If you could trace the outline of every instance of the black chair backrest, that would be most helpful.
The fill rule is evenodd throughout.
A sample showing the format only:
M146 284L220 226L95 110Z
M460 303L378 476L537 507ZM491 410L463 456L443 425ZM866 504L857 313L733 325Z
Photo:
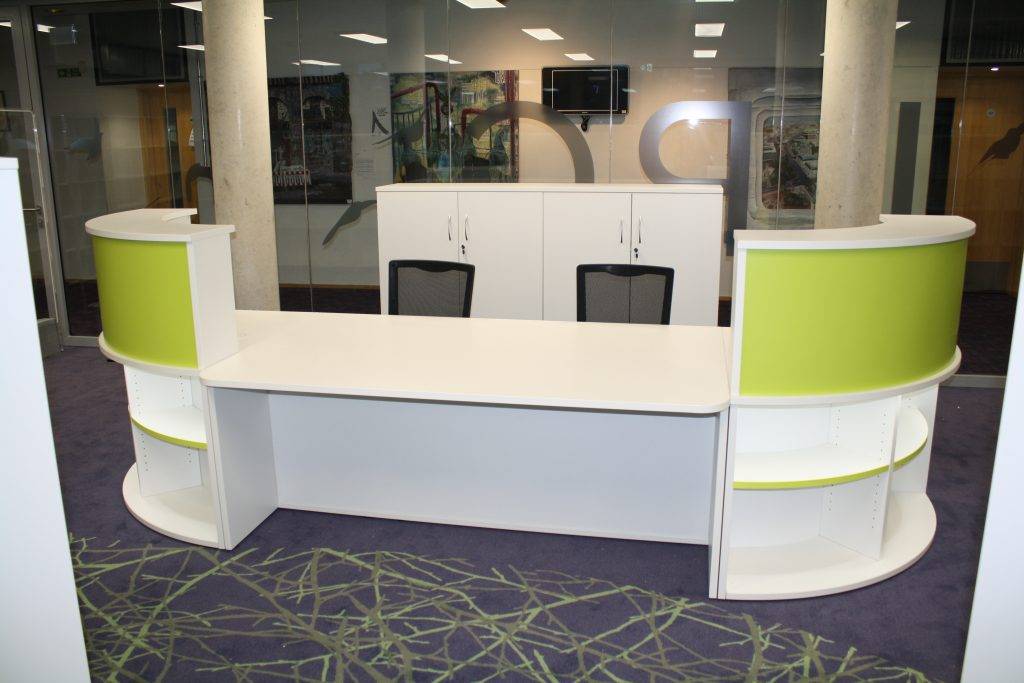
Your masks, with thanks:
M671 306L674 272L673 268L624 264L584 264L577 267L577 320L583 322L619 322L626 323L669 324L671 313Z
M389 290L388 313L392 315L405 315L459 317L469 317L470 313L475 269L473 265L455 262L422 260L394 260L389 262Z

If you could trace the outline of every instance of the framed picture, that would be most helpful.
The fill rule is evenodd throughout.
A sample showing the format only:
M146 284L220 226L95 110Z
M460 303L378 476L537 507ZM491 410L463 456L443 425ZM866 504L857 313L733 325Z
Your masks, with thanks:
M275 204L345 204L352 200L352 129L348 77L342 73L328 76L304 76L300 90L298 77L272 78L268 82L271 140L272 174Z

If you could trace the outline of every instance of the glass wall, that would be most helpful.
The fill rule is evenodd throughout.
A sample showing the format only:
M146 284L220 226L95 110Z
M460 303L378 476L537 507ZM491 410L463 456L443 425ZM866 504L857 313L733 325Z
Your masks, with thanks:
M186 21L185 10L154 0L40 5L32 8L38 71L48 143L69 332L73 336L95 336L100 328L91 244L84 230L85 221L97 215L145 207L197 206L196 182L189 180L189 171L196 162L195 120L202 113L194 107L187 54L177 46L189 43L194 28Z
M1019 143L1024 127L1024 4L1010 0L951 0L948 4L919 0L900 0L900 19L908 22L897 31L890 118L890 133L884 210L896 213L961 215L975 221L978 230L969 243L959 343L963 352L962 374L1002 375L1006 372L1024 240L1024 150Z
M47 286L46 265L46 241L42 199L40 195L39 170L39 140L36 129L37 121L31 107L25 73L19 73L15 39L18 19L14 13L0 15L0 156L17 158L22 204L37 319L44 319L52 316Z
M275 214L282 304L285 309L378 313L379 277L374 187L394 182L724 182L727 202L722 285L722 321L728 320L732 229L811 227L814 219L826 0L265 0ZM92 215L142 206L198 206L203 221L213 221L199 4L158 0L120 0L34 7L36 45L54 184L61 258L72 334L94 334L99 327L90 251L81 224ZM1019 144L1024 113L1024 4L1007 0L899 1L883 212L961 214L979 224L970 252L961 338L965 371L1000 375L1004 370L1022 255L1024 152ZM566 131L585 139L585 148L571 154Z
M282 303L285 308L358 312L379 312L375 187L394 182L618 182L727 181L729 217L722 239L734 228L812 225L825 0L770 0L726 2L680 2L676 0L393 0L267 0L267 54L270 83L271 135ZM659 131L644 130L652 115L677 103L688 103ZM587 150L573 156L563 139L566 127L582 131ZM723 277L725 297L732 277Z

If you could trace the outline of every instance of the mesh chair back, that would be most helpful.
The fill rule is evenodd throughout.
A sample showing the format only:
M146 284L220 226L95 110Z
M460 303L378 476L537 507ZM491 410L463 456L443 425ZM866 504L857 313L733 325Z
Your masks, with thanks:
M669 324L674 274L673 268L620 264L584 264L577 267L577 320L587 322L608 322L662 324Z
M452 317L469 317L470 313L475 266L454 262L419 260L394 260L389 263L389 314Z

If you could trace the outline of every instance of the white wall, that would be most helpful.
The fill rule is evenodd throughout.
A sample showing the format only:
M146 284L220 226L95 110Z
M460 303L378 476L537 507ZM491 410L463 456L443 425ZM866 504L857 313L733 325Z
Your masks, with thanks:
M57 470L29 269L15 159L0 158L0 289L6 317L3 350L0 359L0 437L5 446L0 457L4 474L0 495L0 597L0 681L88 681L88 671Z
M1021 680L1019 622L1024 609L1024 583L1021 579L1021 571L1024 566L1024 535L1021 530L1024 508L1021 492L1024 487L1024 426L1020 418L1024 415L1024 297L1019 297L1004 397L1002 414L973 606L961 679L967 683Z

